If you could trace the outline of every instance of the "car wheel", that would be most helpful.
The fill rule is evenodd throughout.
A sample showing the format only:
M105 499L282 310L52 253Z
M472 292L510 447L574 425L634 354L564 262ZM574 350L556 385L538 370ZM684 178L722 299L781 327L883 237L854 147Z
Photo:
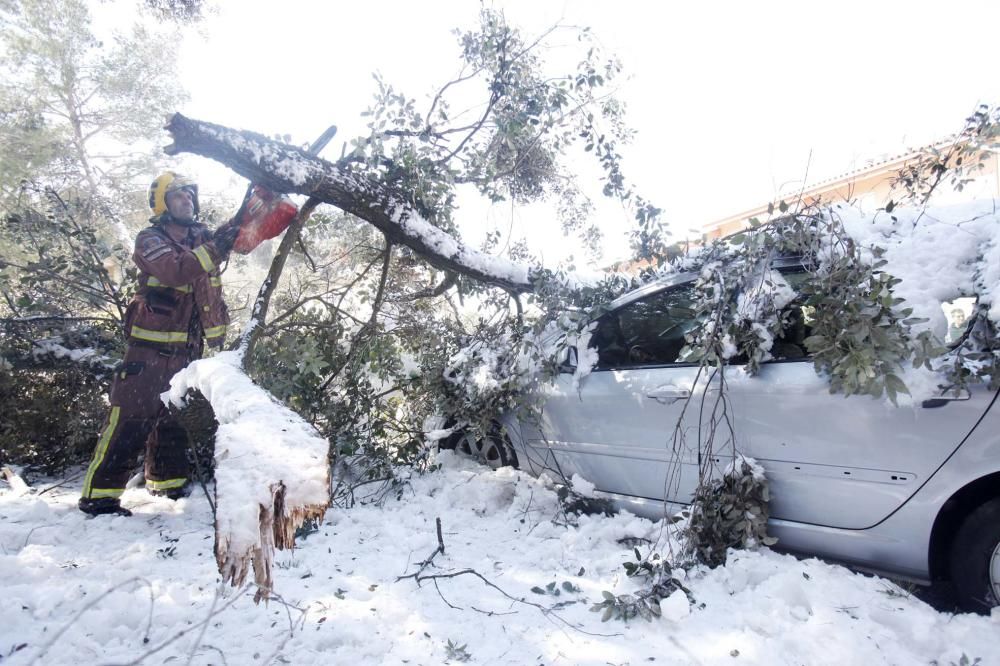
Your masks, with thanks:
M988 613L995 607L1000 606L1000 498L996 498L980 506L967 517L959 529L951 546L950 561L950 574L960 605L968 611Z
M517 459L508 436L502 427L497 426L484 438L477 437L473 431L462 431L448 438L443 448L453 448L458 454L473 458L492 469L497 469L504 466L510 466L517 467Z

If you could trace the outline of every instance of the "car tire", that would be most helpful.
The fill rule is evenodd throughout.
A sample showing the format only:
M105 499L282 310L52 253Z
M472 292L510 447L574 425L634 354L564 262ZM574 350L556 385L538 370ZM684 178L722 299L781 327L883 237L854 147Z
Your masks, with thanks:
M1000 606L1000 498L995 498L978 507L965 519L952 542L949 561L951 578L959 605L968 611L989 614L994 607Z
M442 443L441 448L454 449L457 454L472 458L492 469L498 469L505 466L518 467L517 458L505 429L497 423L486 437L480 438L472 430L462 430L450 436Z

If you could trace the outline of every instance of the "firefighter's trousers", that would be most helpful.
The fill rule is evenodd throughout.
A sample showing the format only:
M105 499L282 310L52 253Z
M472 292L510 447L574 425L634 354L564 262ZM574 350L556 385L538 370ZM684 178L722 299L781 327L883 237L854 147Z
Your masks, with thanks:
M184 485L188 478L187 441L186 432L171 416L160 400L160 393L168 389L170 378L200 354L200 350L182 347L173 349L132 344L128 348L122 365L114 377L110 393L110 412L104 428L100 433L93 457L86 474L82 494L84 498L117 498L122 494L141 450L145 447L145 475L147 489L166 490Z

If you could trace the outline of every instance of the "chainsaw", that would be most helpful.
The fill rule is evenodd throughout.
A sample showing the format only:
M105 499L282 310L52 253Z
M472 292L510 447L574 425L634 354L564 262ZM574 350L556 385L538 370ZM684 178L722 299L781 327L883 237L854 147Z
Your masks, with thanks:
M277 237L288 228L298 213L298 208L287 195L275 193L261 185L250 183L242 204L236 216L239 226L239 232L233 244L233 251L242 254L248 254L259 246L264 241ZM326 146L336 133L337 127L331 126L307 149L308 154L315 156Z

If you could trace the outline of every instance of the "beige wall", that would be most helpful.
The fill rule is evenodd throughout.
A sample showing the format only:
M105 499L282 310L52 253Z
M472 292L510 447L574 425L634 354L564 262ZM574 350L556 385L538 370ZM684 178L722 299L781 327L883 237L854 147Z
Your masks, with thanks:
M901 159L865 170L860 170L849 176L818 184L803 192L802 205L811 205L820 200L827 203L844 202L857 202L866 210L873 210L885 206L891 198L900 199L900 192L893 193L892 183L901 168L917 157ZM980 198L1000 198L1000 171L997 153L990 153L985 161L984 168L962 192L957 192L947 180L941 184L934 194L933 203L943 204ZM705 225L705 233L710 238L719 238L735 233L747 227L750 219L755 217L764 223L768 218L767 204ZM786 203L792 206L794 201L786 199Z

